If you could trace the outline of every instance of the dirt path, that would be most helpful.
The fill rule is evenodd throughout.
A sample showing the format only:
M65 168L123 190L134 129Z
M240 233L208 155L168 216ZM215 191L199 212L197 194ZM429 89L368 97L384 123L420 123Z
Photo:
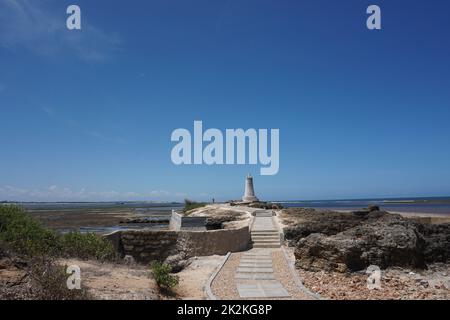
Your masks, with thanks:
M131 265L107 263L103 263L96 261L86 261L75 259L63 259L58 262L62 265L76 265L80 267L81 271L81 284L86 287L95 298L99 299L136 300L180 299L205 299L204 289L208 279L223 259L223 256L216 256L197 257L193 258L191 264L182 271L177 274L180 280L179 284L174 291L177 294L173 297L162 296L159 292L156 284L152 277L149 267L135 264Z

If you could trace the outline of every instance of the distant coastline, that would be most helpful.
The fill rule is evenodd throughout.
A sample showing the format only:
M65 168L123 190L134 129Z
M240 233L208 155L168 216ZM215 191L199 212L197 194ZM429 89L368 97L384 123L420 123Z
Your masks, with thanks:
M281 204L285 207L301 207L329 210L346 211L350 211L366 207L370 205L378 205L384 210L391 212L408 213L423 214L450 215L450 197L422 197L412 198L407 197L403 198L381 198L328 200L304 200L297 201L293 200L289 201L272 201L272 202Z

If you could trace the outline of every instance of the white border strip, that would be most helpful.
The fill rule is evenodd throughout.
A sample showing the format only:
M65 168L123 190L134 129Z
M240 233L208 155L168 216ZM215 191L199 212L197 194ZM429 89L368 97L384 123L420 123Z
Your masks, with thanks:
M208 300L218 300L216 296L212 293L211 285L214 280L223 267L224 265L227 261L231 253L232 252L228 252L221 263L216 269L214 273L209 278L205 287L205 294Z
M324 298L319 295L320 294L314 293L304 286L297 272L293 263L291 263L288 257L286 250L283 245L281 246L283 253L290 270L295 282L300 289L302 291L307 295L311 297L316 300L324 300Z

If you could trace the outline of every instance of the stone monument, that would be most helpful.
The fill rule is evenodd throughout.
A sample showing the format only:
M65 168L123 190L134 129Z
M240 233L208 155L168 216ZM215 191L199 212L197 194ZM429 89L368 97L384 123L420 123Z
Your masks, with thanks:
M245 191L244 195L241 199L245 202L252 202L259 201L257 197L255 196L253 184L253 179L251 175L249 174L246 178Z

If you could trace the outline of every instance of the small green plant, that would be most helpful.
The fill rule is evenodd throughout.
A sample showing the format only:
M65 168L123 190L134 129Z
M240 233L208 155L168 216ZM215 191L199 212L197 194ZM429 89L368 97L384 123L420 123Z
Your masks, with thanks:
M115 256L115 252L112 244L108 241L97 235L93 233L87 233L83 234L77 231L73 231L62 235L60 239L62 250L62 255L68 257L75 257L83 259L89 259L91 258L99 260L112 260Z
M179 281L179 277L175 275L171 275L170 272L171 272L171 268L168 264L157 261L156 261L151 264L151 270L154 278L159 288L169 290L178 285Z
M197 202L189 200L190 199L185 199L185 206L183 210L183 212L187 212L194 209L206 206L206 203L201 202Z

